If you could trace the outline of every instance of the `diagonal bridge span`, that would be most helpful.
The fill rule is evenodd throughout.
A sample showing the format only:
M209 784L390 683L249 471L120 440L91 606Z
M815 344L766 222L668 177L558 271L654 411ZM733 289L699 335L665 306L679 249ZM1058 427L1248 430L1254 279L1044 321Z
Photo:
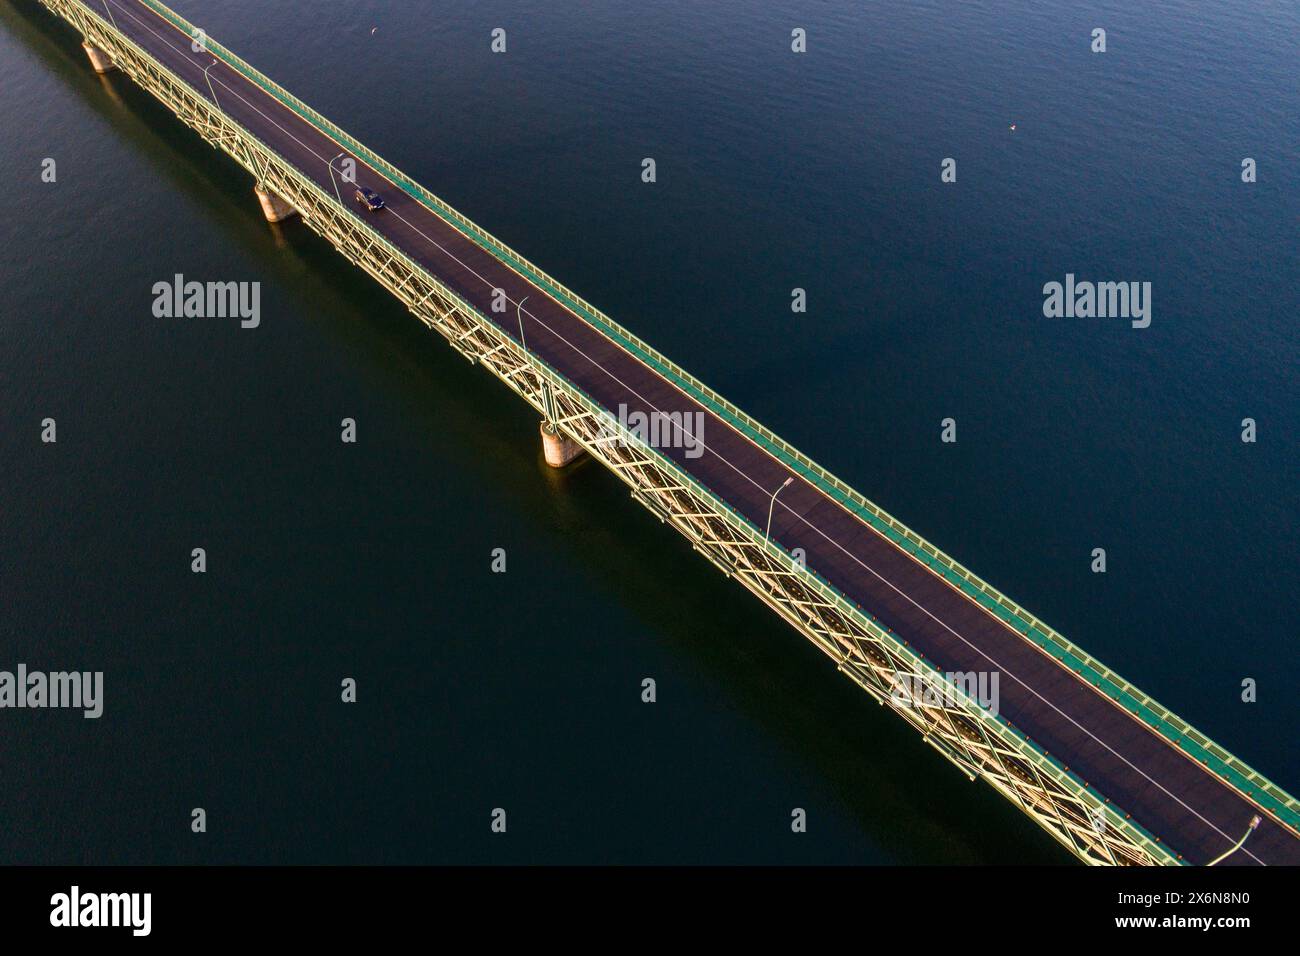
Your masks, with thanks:
M119 69L252 175L267 208L292 209L351 262L365 270L465 357L490 371L541 414L546 430L590 454L630 487L632 496L831 657L840 671L915 727L932 746L971 778L982 778L1086 863L1108 865L1205 864L1227 853L1225 864L1300 864L1300 803L797 450L157 0L38 0L80 32L97 67ZM617 424L633 414L701 417L700 447L653 447ZM340 191L338 159L355 159L358 182L383 191L389 208L378 216L364 213ZM993 672L1000 677L998 712L989 711L945 675ZM1256 816L1260 821L1243 847L1233 850Z

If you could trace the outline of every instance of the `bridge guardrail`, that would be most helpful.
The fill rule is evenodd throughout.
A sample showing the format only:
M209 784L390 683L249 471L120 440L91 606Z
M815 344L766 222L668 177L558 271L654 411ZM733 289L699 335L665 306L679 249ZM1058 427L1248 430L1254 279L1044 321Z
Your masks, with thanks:
M1269 780L986 582L659 352L462 214L292 94L203 32L207 50L375 169L569 309L652 367L855 514L925 565L1140 718L1153 729L1243 793L1267 805L1294 829L1300 830L1300 802ZM199 29L158 0L138 0L192 38Z

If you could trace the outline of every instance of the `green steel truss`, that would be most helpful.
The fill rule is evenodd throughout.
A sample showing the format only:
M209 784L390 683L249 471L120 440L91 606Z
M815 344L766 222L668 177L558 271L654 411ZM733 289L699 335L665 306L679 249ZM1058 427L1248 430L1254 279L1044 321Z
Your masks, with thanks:
M471 362L480 363L629 486L633 498L677 530L724 574L737 580L836 662L837 668L883 705L890 707L972 780L983 778L1084 862L1103 865L1178 864L1180 860L1142 827L1008 723L959 691L937 670L809 568L805 568L755 526L665 456L617 427L616 419L574 383L532 355L343 204L116 29L112 22L80 0L39 0L81 32L87 42L110 55L118 68L251 174L259 186L286 201L348 260L366 271ZM1193 729L701 383L210 38L207 49L494 254L501 261L669 379L930 568L1094 684L1293 828L1300 816L1296 800ZM155 0L141 0L185 33L194 36L195 27ZM899 686L944 688L940 698L908 699Z

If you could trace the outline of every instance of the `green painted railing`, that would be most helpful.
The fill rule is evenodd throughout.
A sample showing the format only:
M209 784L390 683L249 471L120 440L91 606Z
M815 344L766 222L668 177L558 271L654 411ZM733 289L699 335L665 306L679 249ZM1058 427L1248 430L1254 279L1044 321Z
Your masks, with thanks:
M383 175L515 271L659 373L903 549L1142 720L1156 732L1213 771L1226 782L1271 811L1294 828L1300 829L1300 802L1253 769L953 559L758 422L729 401L503 243L272 80L205 34L205 49ZM139 0L192 38L199 29L157 0Z

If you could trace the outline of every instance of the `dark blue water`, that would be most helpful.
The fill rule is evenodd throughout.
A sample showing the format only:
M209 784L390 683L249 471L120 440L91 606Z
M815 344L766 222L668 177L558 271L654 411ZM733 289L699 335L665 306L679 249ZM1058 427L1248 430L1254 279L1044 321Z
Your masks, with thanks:
M969 782L591 466L557 476L540 463L534 415L427 331L298 223L267 227L245 176L124 79L91 74L74 35L29 0L0 0L0 165L7 173L0 248L0 665L104 670L105 717L93 722L65 712L0 711L0 860L7 862L1040 862L1069 858L986 786ZM1293 3L801 3L395 3L175 2L178 10L1277 782L1300 788L1296 653L1297 298L1300 12ZM262 282L262 325L154 319L150 288L174 275ZM1042 288L1065 277L1152 282L1152 324L1042 317ZM358 445L337 441L342 417L359 421ZM808 834L789 833L790 808L809 810ZM509 833L489 833L491 808L507 808ZM359 703L339 703L339 681L357 678ZM190 808L207 809L209 833L189 832ZM58 420L58 444L38 442L43 417ZM808 30L808 53L789 52L791 27ZM208 549L208 574L189 573L194 546ZM508 54L489 53L492 28L507 29ZM507 574L489 573L492 548L508 550ZM645 676L658 680L659 703L639 703ZM958 159L958 183L940 183L942 158ZM1108 573L1089 572L1092 548L1107 549ZM788 308L794 286L808 290L807 315ZM1108 53L1088 51L1095 26L1108 30ZM58 183L39 181L42 158L58 160ZM944 417L958 421L956 445L938 441ZM1239 701L1243 678L1259 681L1258 703ZM1258 183L1239 181L1245 156L1258 160ZM656 158L658 183L640 182L642 158ZM1258 443L1238 438L1246 416L1258 420Z

